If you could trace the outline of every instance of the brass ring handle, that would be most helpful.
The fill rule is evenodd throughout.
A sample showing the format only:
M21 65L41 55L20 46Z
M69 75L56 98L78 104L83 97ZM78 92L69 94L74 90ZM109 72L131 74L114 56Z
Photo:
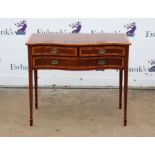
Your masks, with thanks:
M59 61L57 60L51 60L51 65L58 65L59 63Z
M102 48L98 50L98 54L101 55L106 53L106 49Z
M52 48L51 50L51 54L55 54L53 55L57 54L58 50L57 48Z
M106 60L100 59L102 60L98 60L98 64L101 65L105 65L106 64Z

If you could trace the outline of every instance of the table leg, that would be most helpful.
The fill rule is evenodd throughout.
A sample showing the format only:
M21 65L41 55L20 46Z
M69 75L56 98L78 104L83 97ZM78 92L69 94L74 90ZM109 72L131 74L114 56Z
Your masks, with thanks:
M34 69L34 76L35 90L35 109L38 109L38 75L36 74L38 74L36 69L35 71Z
M128 70L126 70L128 69L124 70L124 126L128 125L127 124L127 99L128 85Z
M123 74L123 70L119 70L119 109L123 108L122 107L122 86Z
M31 69L29 69L29 99L30 113L30 126L33 126L33 70Z

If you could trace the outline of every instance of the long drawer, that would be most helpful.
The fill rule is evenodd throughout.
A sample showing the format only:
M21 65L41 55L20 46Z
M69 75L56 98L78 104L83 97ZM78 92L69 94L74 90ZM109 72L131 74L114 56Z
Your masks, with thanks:
M100 46L98 47L80 47L79 51L79 55L82 56L100 56L100 57L105 55L106 56L124 56L125 54L125 47L115 46Z
M76 57L78 58L60 57L49 57L43 56L45 57L40 57L38 56L33 58L33 68L37 68L52 69L61 69L78 70L83 70L100 69L104 68L119 69L124 68L124 57L100 57L86 58L82 58Z
M45 55L60 56L77 56L77 48L75 47L62 47L58 46L60 47L54 46L36 46L32 47L32 55Z

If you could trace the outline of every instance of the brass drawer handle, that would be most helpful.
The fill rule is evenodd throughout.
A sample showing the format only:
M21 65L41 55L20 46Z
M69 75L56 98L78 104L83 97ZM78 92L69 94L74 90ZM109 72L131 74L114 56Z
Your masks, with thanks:
M58 50L57 48L52 48L51 50L51 54L53 54L53 55L57 54Z
M98 60L98 64L101 65L107 64L106 63L106 61L104 60Z
M58 65L59 64L58 60L51 60L51 65Z
M101 55L106 53L106 49L102 48L98 50L98 54Z

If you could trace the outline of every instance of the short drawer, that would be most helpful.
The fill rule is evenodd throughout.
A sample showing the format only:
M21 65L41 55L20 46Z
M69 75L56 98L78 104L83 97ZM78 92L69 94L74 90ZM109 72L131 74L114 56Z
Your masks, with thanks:
M124 56L125 54L125 49L124 47L114 46L103 46L101 47L81 47L79 51L80 51L80 56L102 56L106 55L107 57L107 55L112 56Z
M90 58L71 58L49 57L34 57L33 60L33 67L36 68L42 68L46 69L50 68L57 69L82 70L103 69L101 68L107 69L105 68L118 69L124 68L124 57L113 57L115 58L109 57L104 57L100 58L96 57Z
M75 47L76 48L72 47L65 47L49 46L35 46L37 47L32 47L32 55L50 55L54 56L52 55L57 56L77 56L77 48Z

